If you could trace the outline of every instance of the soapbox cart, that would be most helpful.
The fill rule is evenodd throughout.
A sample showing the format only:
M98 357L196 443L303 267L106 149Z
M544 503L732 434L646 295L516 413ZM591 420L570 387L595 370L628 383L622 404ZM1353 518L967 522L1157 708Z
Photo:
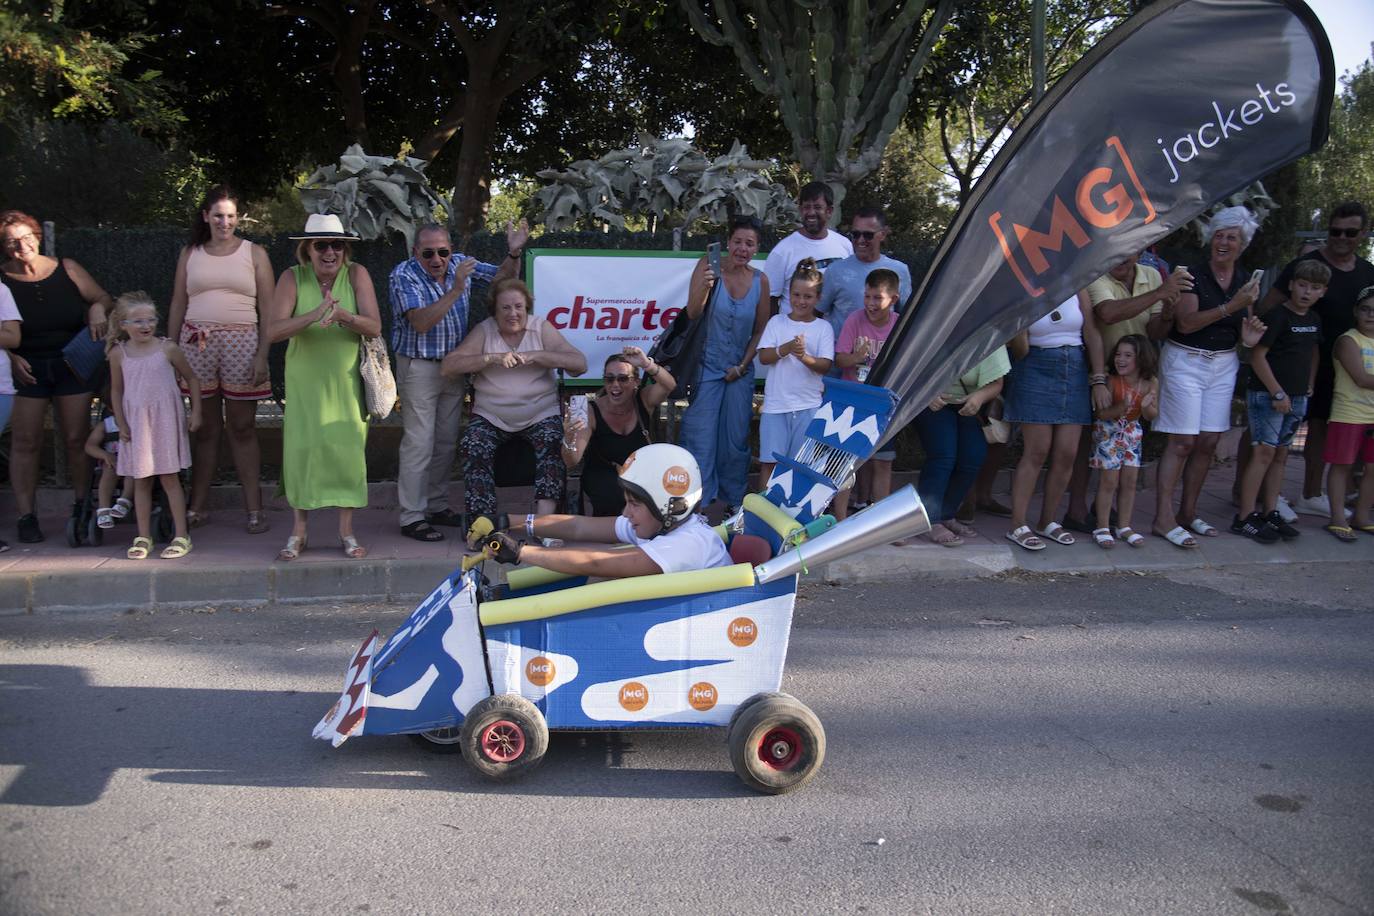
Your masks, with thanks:
M352 735L410 734L437 747L459 747L472 767L488 777L507 778L536 767L547 749L549 730L607 731L725 726L731 764L744 783L761 792L780 793L799 787L814 775L825 755L825 732L818 718L800 701L780 690L799 573L873 546L929 529L929 520L910 486L839 524L820 514L859 461L873 452L895 401L890 391L827 379L827 398L817 412L799 456L781 456L764 492L747 496L739 513L717 528L737 564L724 568L595 582L531 568L511 570L504 584L487 585L479 568L454 570L383 644L374 630L355 654L345 678L343 694L313 732L337 746Z

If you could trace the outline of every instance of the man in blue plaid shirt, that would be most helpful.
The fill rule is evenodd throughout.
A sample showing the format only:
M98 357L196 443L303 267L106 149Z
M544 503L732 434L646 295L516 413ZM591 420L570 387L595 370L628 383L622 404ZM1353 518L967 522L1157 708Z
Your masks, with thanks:
M392 309L391 342L394 350L404 432L399 451L398 496L402 534L420 541L439 541L445 537L433 525L462 526L462 515L448 508L448 484L460 428L466 381L463 377L445 381L440 372L441 359L461 342L466 331L472 280L485 283L516 275L529 231L524 219L517 227L507 222L508 255L498 267L454 252L447 229L437 225L424 226L416 233L412 257L398 265L390 274L389 297Z

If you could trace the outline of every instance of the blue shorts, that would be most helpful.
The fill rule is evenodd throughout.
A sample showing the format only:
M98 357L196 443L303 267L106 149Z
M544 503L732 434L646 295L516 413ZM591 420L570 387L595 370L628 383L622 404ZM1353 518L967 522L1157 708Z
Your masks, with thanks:
M794 411L779 413L763 413L760 418L760 462L776 463L775 453L791 458L796 456L805 438L806 429L814 415L816 407Z
M1272 400L1268 392L1247 391L1247 406L1252 445L1264 445L1272 447L1289 447L1298 428L1306 416L1307 396L1291 396L1291 411L1284 415L1274 409Z

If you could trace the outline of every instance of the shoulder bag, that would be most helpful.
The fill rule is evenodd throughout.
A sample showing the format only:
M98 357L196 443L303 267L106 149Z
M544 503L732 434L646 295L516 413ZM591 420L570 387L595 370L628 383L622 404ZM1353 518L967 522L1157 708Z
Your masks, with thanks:
M387 349L381 337L364 337L360 337L359 369L363 384L367 412L376 419L385 419L392 411L397 401L397 388Z
M693 396L698 383L700 365L706 339L707 316L720 281L719 277L712 285L701 315L695 320L691 319L685 307L679 310L672 323L655 342L647 355L656 363L667 366L677 383L676 387L669 397L674 400L690 400Z

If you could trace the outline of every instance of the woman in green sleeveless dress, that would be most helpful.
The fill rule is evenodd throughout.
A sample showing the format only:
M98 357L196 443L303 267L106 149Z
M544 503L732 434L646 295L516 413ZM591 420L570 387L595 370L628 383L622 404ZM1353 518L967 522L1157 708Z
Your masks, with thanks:
M274 294L271 341L289 340L285 363L286 384L281 487L294 511L293 531L278 559L294 560L306 546L308 510L330 507L339 508L338 532L346 556L359 560L367 554L352 532L353 509L367 505L366 450L367 425L359 371L359 337L377 337L382 327L372 282L364 267L350 262L351 242L359 239L345 232L337 215L310 215L297 249L298 264L280 276Z

